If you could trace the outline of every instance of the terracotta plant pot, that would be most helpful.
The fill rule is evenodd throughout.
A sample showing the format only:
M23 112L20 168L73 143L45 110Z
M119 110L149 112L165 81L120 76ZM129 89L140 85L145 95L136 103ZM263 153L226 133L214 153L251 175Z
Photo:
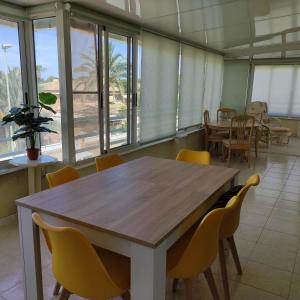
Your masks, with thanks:
M25 150L27 151L27 156L29 160L37 160L39 156L39 151L41 150L36 148L33 148Z

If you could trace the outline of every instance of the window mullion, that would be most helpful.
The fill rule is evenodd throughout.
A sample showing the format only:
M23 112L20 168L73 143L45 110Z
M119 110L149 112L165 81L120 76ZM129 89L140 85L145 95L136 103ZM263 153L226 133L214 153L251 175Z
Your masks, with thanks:
M99 136L100 150L100 154L104 154L104 111L103 100L104 102L103 93L103 50L102 39L103 27L98 25L97 27L98 29L98 43L97 48L98 46L97 57L97 79L98 95L98 99L99 121Z
M131 99L132 110L131 123L132 121L131 128L131 141L132 145L137 144L137 75L138 55L138 38L139 37L135 36L132 39L132 101Z
M131 56L132 50L132 39L131 37L127 37L127 143L128 145L131 144L131 105L132 99L131 86L131 82L132 68L131 70L132 62L132 54Z
M104 110L106 130L105 129L106 139L106 150L107 152L110 148L110 117L109 96L109 38L108 31L104 29L104 74L105 78L104 83Z
M73 100L72 93L72 70L71 53L70 30L70 13L64 9L64 5L60 3L57 12L57 27L59 59L60 89L61 100L62 124L62 141L63 157L63 161L70 164L75 164L75 153L74 130Z

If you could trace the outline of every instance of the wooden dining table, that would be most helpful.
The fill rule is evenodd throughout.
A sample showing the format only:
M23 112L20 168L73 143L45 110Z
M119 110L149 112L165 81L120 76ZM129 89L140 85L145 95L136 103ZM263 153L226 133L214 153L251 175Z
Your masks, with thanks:
M166 257L168 248L186 232L192 225L196 223L228 188L233 185L239 170L218 166L206 166L166 159L150 157L142 157L104 171L90 175L60 186L17 200L21 249L24 265L24 287L26 300L43 300L40 244L40 233L38 228L32 220L32 212L39 212L46 221L57 226L67 226L79 229L93 244L130 257L131 267L131 284L130 291L132 300L165 300L166 266Z

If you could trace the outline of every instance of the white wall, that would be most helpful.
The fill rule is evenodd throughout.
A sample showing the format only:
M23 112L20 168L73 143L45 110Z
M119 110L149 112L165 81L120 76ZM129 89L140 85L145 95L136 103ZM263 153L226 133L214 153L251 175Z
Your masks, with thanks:
M242 60L236 61L226 61L225 59L224 67L223 90L221 103L221 107L226 107L235 108L239 113L243 113L245 111L247 96L248 83L250 63L247 60L243 61Z

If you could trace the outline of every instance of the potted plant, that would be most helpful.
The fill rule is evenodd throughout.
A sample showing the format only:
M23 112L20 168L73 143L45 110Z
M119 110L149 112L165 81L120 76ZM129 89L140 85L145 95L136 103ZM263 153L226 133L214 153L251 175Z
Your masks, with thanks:
M3 117L2 122L3 120L2 126L13 122L17 124L20 128L15 131L12 140L14 141L18 139L26 139L27 151L27 155L29 160L37 160L39 155L40 149L38 148L40 144L38 142L41 133L58 133L44 126L47 125L54 120L50 117L46 117L41 115L41 113L44 109L52 113L56 113L50 105L56 104L57 98L55 94L49 93L39 93L39 105L32 105L24 104L20 107L12 107L7 115Z

